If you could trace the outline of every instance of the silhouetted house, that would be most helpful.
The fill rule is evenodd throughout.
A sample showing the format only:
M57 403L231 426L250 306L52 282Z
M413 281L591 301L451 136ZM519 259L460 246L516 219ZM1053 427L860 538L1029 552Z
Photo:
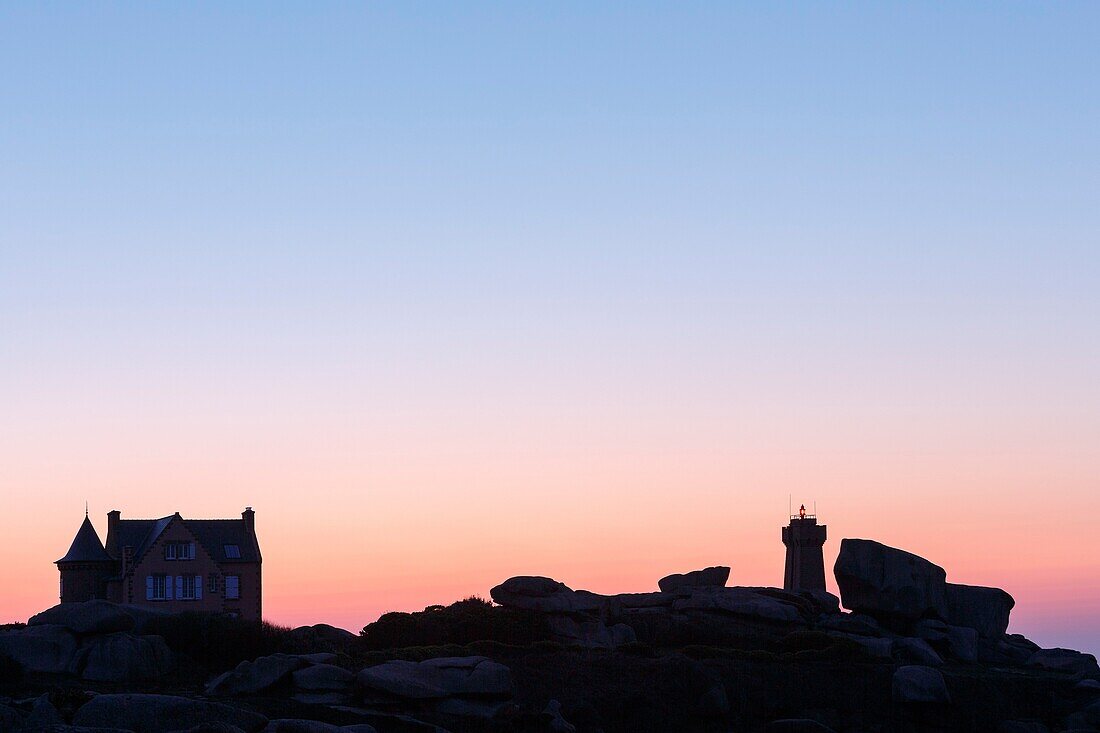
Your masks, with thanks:
M109 511L106 544L102 544L87 515L78 531L68 552L56 563L60 573L60 598L62 603L77 602L98 598L120 603L154 606L169 611L210 611L235 613L243 618L259 620L262 616L261 556L255 530L255 513L249 506L238 519L184 519L177 513L164 518L123 520L119 511Z

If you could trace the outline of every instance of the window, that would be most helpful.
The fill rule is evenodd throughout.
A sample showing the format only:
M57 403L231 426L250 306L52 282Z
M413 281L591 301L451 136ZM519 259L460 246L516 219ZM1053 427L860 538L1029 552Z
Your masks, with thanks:
M168 575L159 575L147 576L147 598L150 600L165 600L170 599Z
M196 576L180 576L180 591L177 597L182 600L193 600L196 596Z
M233 544L227 544L223 546L226 559L240 559L241 555L239 545Z
M195 557L195 547L194 543L186 542L171 542L165 544L165 560L193 560Z
M227 575L225 578L225 599L239 599L240 595L239 582L239 576L231 575Z
M207 588L209 593L217 593L217 578L216 574L210 574L208 577L208 586Z

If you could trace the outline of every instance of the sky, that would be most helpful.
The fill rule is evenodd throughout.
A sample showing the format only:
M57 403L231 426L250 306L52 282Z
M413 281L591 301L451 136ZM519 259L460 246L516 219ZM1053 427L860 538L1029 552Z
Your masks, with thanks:
M950 581L1001 586L1017 599L1010 629L1046 645L1100 651L1100 80L1096 3L235 3L45 3L0 5L0 610L0 621L21 620L57 601L57 568L88 507L101 537L111 508L128 517L232 517L253 506L264 558L264 615L283 624L326 622L357 630L380 614L480 595L512 575L537 574L602 593L653 590L660 576L715 564L731 565L731 585L781 585L787 505L807 502L828 526L827 568L845 536L877 539L940 563Z

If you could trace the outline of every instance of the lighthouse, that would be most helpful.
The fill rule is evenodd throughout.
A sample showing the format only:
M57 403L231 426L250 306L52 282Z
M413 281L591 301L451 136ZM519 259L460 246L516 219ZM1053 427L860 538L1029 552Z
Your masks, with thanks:
M782 540L786 548L784 583L784 590L826 590L823 554L823 545L826 540L826 526L817 524L816 514L806 515L805 505L801 505L797 515L790 515L790 524L782 529Z

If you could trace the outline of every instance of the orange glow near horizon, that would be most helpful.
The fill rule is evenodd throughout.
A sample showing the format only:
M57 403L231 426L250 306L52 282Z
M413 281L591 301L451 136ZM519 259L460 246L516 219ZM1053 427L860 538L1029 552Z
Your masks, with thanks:
M603 442L589 430L589 435L513 437L508 449L490 456L457 430L447 442L410 441L418 451L354 450L354 440L333 441L329 460L265 452L237 465L226 459L238 446L208 444L200 472L179 455L145 453L124 474L115 471L124 448L111 448L105 439L63 463L23 461L23 499L6 510L1 541L8 561L0 570L0 621L20 620L56 602L57 572L51 562L63 554L81 521L85 494L91 502L93 523L103 538L108 509L119 508L125 517L158 517L178 511L185 517L237 517L245 505L254 507L264 561L265 618L280 624L330 623L356 631L389 610L414 610L472 595L487 597L490 587L516 574L544 574L574 587L606 593L654 590L661 576L715 564L731 565L733 585L781 585L784 553L779 530L786 523L788 487L817 502L820 522L827 525L826 562L830 590L836 592L831 570L842 537L867 537L920 554L945 568L951 581L1004 587L1017 599L1011 628L1047 644L1070 644L1100 607L1100 594L1081 578L1096 578L1096 536L1091 529L1100 507L1087 489L1086 470L1035 451L1029 457L1030 467L1012 456L909 454L887 449L869 434L859 461L839 451L784 452L730 447L733 443L675 444L686 436L636 428L631 441ZM1078 511L1054 512L1042 486L1055 484L1076 490ZM280 454L279 471L262 461ZM147 475L167 477L149 487ZM111 490L89 491L85 487L111 485Z

